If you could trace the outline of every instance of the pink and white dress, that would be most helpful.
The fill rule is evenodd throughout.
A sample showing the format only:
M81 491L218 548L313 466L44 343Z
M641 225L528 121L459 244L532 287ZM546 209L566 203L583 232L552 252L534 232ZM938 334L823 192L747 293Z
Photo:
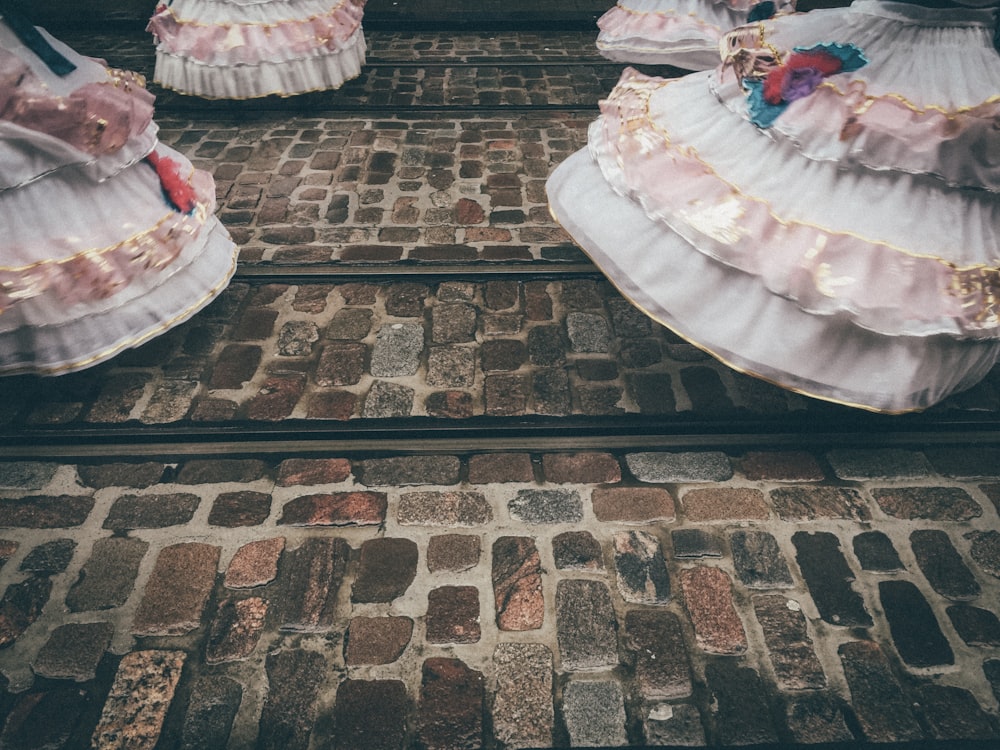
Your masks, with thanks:
M337 88L359 75L365 61L366 45L361 24L366 0L171 0L158 6L147 27L157 41L154 81L173 90L206 98L247 99L271 95L284 96Z
M183 156L158 142L152 99L139 76L107 69L103 61L83 57L39 29L44 44L63 58L71 72L57 75L0 16L0 255L0 374L32 373L54 375L89 367L148 340L191 317L224 289L235 269L236 247L214 214L214 182L209 174L194 169Z
M670 65L690 70L703 70L715 67L719 61L719 45L726 32L747 22L752 11L767 8L767 15L794 11L795 0L774 0L770 3L759 0L618 0L617 4L598 19L597 48L603 56L613 61L635 64L655 64Z
M909 3L857 0L848 8L819 10L748 25L727 35L725 60L717 69L666 81L627 69L589 131L589 146L558 166L547 184L553 214L627 298L652 317L734 368L817 398L877 411L900 412L923 409L979 382L1000 358L1000 56L994 45L998 0L984 7L937 9Z

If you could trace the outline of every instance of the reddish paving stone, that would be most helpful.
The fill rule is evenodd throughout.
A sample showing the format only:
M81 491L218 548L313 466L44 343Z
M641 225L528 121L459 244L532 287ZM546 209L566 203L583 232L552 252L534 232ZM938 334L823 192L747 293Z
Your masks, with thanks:
M764 634L765 641L778 684L784 690L820 689L826 686L826 678L807 631L806 620L797 602L782 595L754 595L753 607Z
M578 454L546 454L542 456L542 464L545 480L554 483L572 483L605 484L621 482L621 468L617 459L609 453L580 453Z
M234 341L261 341L268 338L273 332L274 324L278 316L278 310L263 308L250 308L243 313L231 334Z
M113 624L106 622L69 623L56 627L50 634L48 639L39 651L32 665L34 672L40 676L55 679L68 679L80 682L84 682L95 678L98 665L108 648L114 631Z
M493 520L493 512L490 503L482 493L477 491L463 491L441 492L409 492L401 494L397 516L399 523L405 525L456 526L469 527L483 525Z
M65 571L72 559L77 543L71 539L56 539L49 542L45 542L33 548L22 561L18 569L25 572L35 573L41 575L52 575Z
M320 314L326 309L328 297L331 291L332 287L326 284L302 284L297 286L291 307L296 311L312 314Z
M471 394L463 391L442 391L429 394L425 402L425 406L428 416L432 417L454 419L465 419L474 416L474 403Z
M285 560L282 570L284 596L280 603L278 619L281 629L298 632L323 632L331 628L335 620L337 600L350 555L350 548L346 541L340 538L320 537L308 537L296 548L285 553Z
M188 493L171 493L169 494L137 495L122 495L114 501L102 526L105 529L123 531L135 529L160 528L188 523L193 517L201 499L196 495Z
M493 339L483 342L480 348L480 365L483 372L517 371L527 360L527 350L523 342L516 340Z
M444 586L431 590L428 594L428 603L426 619L426 640L431 643L474 643L479 641L481 636L480 619L479 592L475 586Z
M659 540L653 535L643 531L634 530L615 533L613 541L618 589L626 601L641 604L665 604L670 600L671 592L669 576Z
M19 542L12 540L0 539L0 568L13 557L19 547Z
M183 651L132 651L122 658L92 738L92 747L114 749L154 747L159 740L165 718L172 702L186 656Z
M557 569L571 569L596 571L604 568L603 554L600 544L589 531L569 531L560 534L553 538L552 544L555 563Z
M495 600L497 625L503 631L523 631L541 628L544 617L544 601L542 592L540 555L531 537L500 537L494 543L492 551L492 569L491 576Z
M235 402L230 400L217 398L204 398L198 402L191 414L192 421L197 422L228 422L234 418L239 405Z
M270 514L272 499L271 495L264 493L245 490L223 493L217 496L213 504L208 517L208 523L213 526L228 527L236 527L255 526L264 522Z
M252 420L265 421L279 421L290 417L305 390L306 384L306 378L304 374L284 374L269 376L265 381L256 395L247 402L246 407L247 418Z
M481 540L478 536L459 534L446 534L431 537L427 543L426 558L427 567L430 572L458 572L470 569L478 565L481 554Z
M40 615L49 597L52 587L51 579L39 577L32 577L23 581L10 584L0 600L0 649L10 646Z
M339 386L354 385L360 382L365 373L365 362L369 348L365 344L350 342L332 342L324 345L315 371L315 379L318 386Z
M406 736L406 718L410 712L410 702L404 683L396 680L366 680L347 679L341 683L337 691L333 713L334 728L331 747L337 750L356 750L361 747L367 750L403 750Z
M841 518L859 521L871 521L871 512L860 492L851 488L827 487L784 487L770 491L770 500L779 517L787 521L803 521L821 518Z
M526 377L522 375L487 375L484 380L484 390L486 403L485 412L488 416L518 416L526 413L530 388Z
M388 616L390 617L354 617L350 620L345 638L344 653L345 663L349 666L389 664L397 660L409 645L413 632L413 620L407 617Z
M23 748L71 748L71 738L78 729L84 715L90 708L93 698L84 690L74 687L60 687L51 690L22 694L7 716L0 737L0 746L19 750Z
M252 379L261 361L263 354L260 346L245 344L227 344L221 353L213 371L209 384L210 389L240 389L244 383Z
M359 482L368 486L385 485L393 486L430 484L435 485L451 485L459 483L460 461L456 456L396 456L385 458L377 458L361 460L355 464L355 473Z
M534 482L534 472L530 455L526 453L497 453L495 454L478 454L470 456L468 460L468 481L473 484L484 484L518 482Z
M725 520L766 520L769 516L769 508L761 491L748 488L730 488L721 487L689 490L681 498L685 519L690 522L699 522Z
M358 395L345 391L315 393L310 397L307 409L307 419L328 419L344 421L351 419L358 407Z
M766 531L737 529L730 534L730 545L737 575L743 585L752 589L791 588L794 583L784 557L774 536Z
M372 327L373 312L369 309L343 308L335 313L325 331L325 338L333 340L350 341L360 341L368 336ZM355 351L353 348L348 351Z
M97 398L85 417L86 421L92 423L121 423L127 421L132 411L142 396L146 385L151 379L151 375L136 373L113 375L107 378Z
M652 521L672 521L677 517L673 498L667 490L661 488L643 487L634 488L630 487L604 488L597 487L592 491L591 498L594 513L598 520L604 522L645 523Z
M417 722L417 735L420 746L429 750L476 750L483 747L483 718L485 695L485 683L483 673L470 668L458 659L438 657L425 660L423 664Z
M277 577L278 561L285 547L285 537L276 537L248 543L240 547L233 556L227 568L223 584L230 588L251 588L268 584Z
M345 526L352 525L365 526L380 525L386 521L387 497L385 493L362 491L323 494L315 494L297 498L285 504L281 516L278 521L278 525L307 526Z
M911 709L912 703L904 693L893 675L888 660L877 644L869 641L853 641L840 645L839 654L851 696L851 704L865 739L870 742L902 742L922 739L923 735L918 722Z
M921 519L943 521L965 521L982 516L982 508L965 490L955 487L904 487L900 488L875 488L870 491L884 512L894 517L909 520Z
M250 656L258 643L264 624L268 609L268 602L263 598L255 597L239 600L228 597L220 603L210 627L205 655L206 663L213 664L244 659Z
M351 473L351 462L347 459L340 458L320 459L290 458L282 461L278 467L277 485L283 487L303 485L312 485L338 483L347 479Z
M84 523L94 505L94 500L91 496L68 495L53 496L48 495L0 500L0 526L40 529L63 528L78 526Z
M353 586L351 600L357 603L390 602L405 593L416 576L418 549L416 543L409 539L399 538L377 538L366 540L361 546L359 570Z
M214 584L220 555L220 547L197 543L181 543L166 547L159 553L133 621L132 632L137 635L180 635L198 628L203 611Z
M164 463L156 462L146 462L144 463L115 463L95 465L81 464L77 466L77 472L83 484L88 487L99 489L110 487L126 487L140 489L154 485L161 480L165 467Z
M261 750L307 750L316 717L319 691L327 675L327 662L320 652L297 649L284 649L269 652L266 659L266 669L268 689L259 721L258 735L255 747Z
M176 482L180 484L215 484L227 482L249 483L268 476L268 467L264 461L257 459L193 459L183 463L179 469Z
M552 653L545 645L532 643L499 643L494 651L492 662L495 672L495 689L492 714L494 734L497 740L512 748L548 747L552 745L555 720L553 701L553 674Z
M748 480L757 481L822 481L826 476L814 455L799 451L763 451L761 452L748 452L738 461L739 469Z
M710 653L731 655L744 653L748 647L747 637L732 598L731 582L727 574L719 568L703 566L681 570L680 575L685 604L694 626L696 642L700 648Z
M66 606L73 612L108 609L120 606L125 603L133 589L141 561L149 546L147 542L134 538L111 537L96 540L91 551L91 556L82 568L79 577L70 590L66 598Z
M691 665L679 618L673 612L649 609L637 609L628 611L625 618L625 643L634 660L635 676L643 698L648 701L659 700L672 700L689 697L692 693Z

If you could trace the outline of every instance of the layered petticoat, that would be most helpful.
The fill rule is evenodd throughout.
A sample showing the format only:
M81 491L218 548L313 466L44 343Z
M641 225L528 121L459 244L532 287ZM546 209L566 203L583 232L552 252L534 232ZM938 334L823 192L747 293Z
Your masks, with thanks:
M150 96L133 76L106 70L102 63L78 55L44 34L44 38L77 68L70 75L56 76L32 51L12 41L10 29L0 21L0 70L15 70L19 59L23 64L13 89L6 89L0 108L0 155L18 157L0 161L0 315L0 374L59 374L91 366L179 324L207 304L224 288L235 269L235 246L214 214L214 182L209 174L197 170L181 155L157 142Z
M735 27L746 23L751 10L760 4L760 0L618 0L617 4L598 19L597 49L605 57L616 62L671 65L690 70L702 70L716 67L719 61L718 47L725 33ZM773 4L777 13L789 12L794 9L794 0L778 0Z
M313 91L338 88L359 75L365 61L366 45L361 24L365 0L175 0L158 8L147 26L157 41L154 80L165 87L206 98L248 99L271 95L287 96Z
M647 313L736 368L817 397L871 409L894 412L924 408L980 380L1000 356L1000 204L995 160L1000 152L996 129L987 127L1000 85L1000 58L991 45L992 11L941 11L865 0L852 6L757 24L736 34L727 67L674 80L653 79L628 70L590 130L589 150L576 154L556 170L548 184L553 213L624 294ZM868 62L852 72L835 73L813 81L813 92L775 104L779 111L767 127L750 123L767 118L737 79L753 90L771 69L792 67L792 50L831 42L857 45ZM924 126L935 117L948 126Z

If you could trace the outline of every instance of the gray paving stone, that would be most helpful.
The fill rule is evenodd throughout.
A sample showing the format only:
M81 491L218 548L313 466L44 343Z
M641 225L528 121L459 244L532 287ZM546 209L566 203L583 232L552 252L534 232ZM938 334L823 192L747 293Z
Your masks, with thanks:
M436 344L452 344L474 342L477 320L477 310L472 304L464 303L437 304L431 310L431 341Z
M36 576L22 581L9 584L0 600L0 648L9 647L31 625L38 619L51 593L52 583L50 579Z
M264 522L270 514L272 499L271 495L259 492L243 490L219 494L213 502L208 518L208 524L215 526L232 527L255 526Z
M565 369L548 369L535 372L532 378L532 396L535 414L554 416L567 416L572 414L572 393L569 377Z
M72 559L77 543L71 539L57 539L39 545L31 550L20 563L19 570L42 575L50 575L62 572L66 569Z
M996 718L984 711L975 697L967 690L953 686L930 684L924 684L919 687L917 694L921 711L925 719L930 726L932 736L936 739L946 741L977 740L1000 740Z
M615 667L618 663L617 642L617 623L609 590L601 581L564 579L557 582L556 599L556 623L561 667L566 670L575 671Z
M496 688L492 714L494 735L509 748L516 749L546 747L552 744L555 719L553 703L553 674L552 653L543 643L501 643L496 646L493 654Z
M773 490L769 493L771 503L779 517L787 521L803 521L821 518L841 518L868 522L871 518L871 512L865 499L858 490L851 488L816 486L784 487Z
M346 679L338 687L333 712L334 729L331 747L341 750L354 750L358 748L369 750L403 750L406 737L406 720L411 704L404 684L397 680L372 680Z
M1000 449L994 446L981 445L961 446L929 446L922 451L936 470L943 475L955 478L964 479L983 477L995 477L1000 460Z
M410 416L413 406L415 390L399 383L376 380L364 398L361 414L363 418L381 418L404 417Z
M650 605L664 605L671 600L671 588L669 576L659 539L650 533L639 530L615 532L613 541L616 577L619 592L627 602Z
M827 532L808 532L800 531L793 534L792 541L796 549L796 560L822 619L834 625L868 627L873 624L871 617L865 608L861 595L851 587L851 583L855 577L842 553L839 540L834 534Z
M626 454L626 461L628 468L639 481L653 483L723 482L732 478L733 472L730 460L723 452L687 452L677 453L645 452Z
M113 624L106 622L68 623L56 628L49 634L49 638L39 651L32 665L36 674L53 679L67 679L79 682L84 682L95 679L98 664L108 648L114 631Z
M775 537L770 532L755 530L737 530L730 533L730 543L737 575L742 584L752 589L791 588L793 584L792 577Z
M982 507L964 490L957 487L902 487L898 488L877 488L870 490L884 512L891 516L907 520L923 519L941 521L965 521L982 516Z
M583 503L580 495L576 490L554 489L527 489L518 491L517 496L508 502L508 510L514 518L529 524L537 525L542 524L575 523L583 520Z
M428 356L427 384L434 387L447 388L471 388L475 383L475 374L476 352L472 347L455 345L453 346L437 346L431 347Z
M312 352L315 344L319 339L319 333L317 325L311 321L287 321L282 327L277 338L277 349L279 354L283 356L296 357L309 356Z
M932 470L922 453L910 450L887 448L866 448L864 449L840 449L827 452L826 457L838 478L849 480L894 479L909 479L927 476Z
M138 572L140 563L149 547L148 542L133 538L110 537L96 540L78 579L71 588L66 599L66 606L73 612L107 609L123 605L132 591Z
M606 318L599 314L579 312L570 312L566 317L567 335L569 339L571 350L577 353L606 353L610 351L612 340L610 326Z
M540 367L555 367L564 365L566 361L566 353L569 345L561 328L555 325L538 325L529 329L527 337L528 356L531 364Z
M971 541L969 553L973 560L984 570L992 576L1000 578L1000 532L994 530L969 532L963 536Z
M724 549L721 537L703 529L695 528L671 529L671 538L674 557L679 559L718 558L723 556Z
M328 665L322 653L298 649L281 649L269 653L266 658L266 669L268 688L260 716L256 747L266 750L305 750L308 746L316 715L319 690L325 679Z
M891 631L893 643L902 660L913 667L927 667L954 664L954 654L928 602L913 583L903 580L879 581L880 601Z
M359 482L368 486L387 485L450 485L459 483L460 461L456 456L436 455L414 455L364 459L355 463L354 470Z
M992 647L1000 645L1000 620L995 613L989 610L965 604L951 605L946 609L946 613L959 636L967 645Z
M332 627L336 613L336 604L350 554L350 547L342 538L310 537L303 540L299 546L285 552L281 576L284 589L277 606L280 629L300 632L322 632Z
M22 694L7 716L0 737L0 745L11 750L19 750L31 748L61 748L70 746L72 735L78 729L83 717L90 708L93 698L83 689L76 687L59 687L51 690Z
M910 533L910 543L919 567L936 592L952 600L967 600L976 598L981 593L981 587L955 548L947 532L939 529L916 529Z
M122 658L100 718L92 737L93 747L108 748L154 747L159 739L165 717L172 702L186 656L183 651L132 651Z
M221 675L208 675L199 678L194 684L183 722L179 747L183 750L210 750L226 746L242 697L243 689L237 681Z
M650 708L644 722L644 727L647 743L651 746L660 746L701 747L706 746L705 732L700 713L696 707L688 704L677 704L659 703Z
M752 600L755 614L761 626L777 681L782 689L791 690L820 689L826 686L826 678L813 646L813 642L808 633L806 621L798 602L781 595L755 595Z
M635 677L643 698L647 700L672 700L690 697L693 689L690 660L679 618L673 612L655 609L637 609L628 611L625 617L625 644L634 659Z
M619 682L612 680L586 680L572 679L563 690L563 714L572 747L598 746L605 747L628 745L628 739L625 727L626 721L623 690Z
M425 660L423 664L418 714L418 735L421 746L430 750L477 750L483 746L483 718L485 694L485 681L482 673L470 668L458 659L436 657Z
M94 465L81 464L77 466L77 471L84 485L97 489L119 486L140 489L155 485L163 477L165 465L160 462L146 462L142 463L114 463ZM51 463L53 473L57 465Z
M779 736L773 724L763 684L756 671L727 660L713 660L705 667L705 675L713 700L713 713L719 740L723 745L749 745L776 742Z
M844 712L839 701L831 695L823 692L813 692L792 695L787 698L785 706L785 718L794 742L810 745L822 743L843 743L855 740L845 719Z
M556 568L562 570L587 570L596 571L604 568L603 554L599 541L588 531L568 531L557 535L552 540L554 557Z
M426 561L429 572L459 572L470 569L478 565L481 555L481 538L477 536L464 534L445 534L431 537L427 542Z
M171 493L169 494L134 495L123 495L115 500L103 524L103 528L118 531L133 529L158 528L185 524L190 521L198 507L200 500L199 496L189 493Z
M854 552L864 570L880 572L889 572L903 569L903 566L890 538L880 531L867 531L856 535L852 540Z
M183 542L163 548L158 555L132 623L132 632L137 635L181 635L199 627L201 617L215 582L220 552L217 546L191 542Z
M381 328L377 335L370 362L370 374L377 378L387 378L414 375L417 371L424 346L424 333L422 325L418 323L394 323Z
M26 490L40 490L51 481L59 467L58 463L35 461L0 462L0 488Z
M906 696L892 673L888 660L877 644L869 641L851 641L840 646L838 650L851 696L851 704L859 723L864 739L870 742L902 742L923 739L923 733Z

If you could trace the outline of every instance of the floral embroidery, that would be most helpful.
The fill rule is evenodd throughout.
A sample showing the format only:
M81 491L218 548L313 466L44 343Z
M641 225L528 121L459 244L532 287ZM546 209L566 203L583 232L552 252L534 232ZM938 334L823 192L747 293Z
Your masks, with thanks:
M839 73L855 71L867 64L868 60L860 49L852 44L818 44L809 48L795 48L784 63L771 69L763 78L743 79L743 86L748 92L748 107L751 121L760 128L770 127L774 121L792 102L812 94L825 78Z

